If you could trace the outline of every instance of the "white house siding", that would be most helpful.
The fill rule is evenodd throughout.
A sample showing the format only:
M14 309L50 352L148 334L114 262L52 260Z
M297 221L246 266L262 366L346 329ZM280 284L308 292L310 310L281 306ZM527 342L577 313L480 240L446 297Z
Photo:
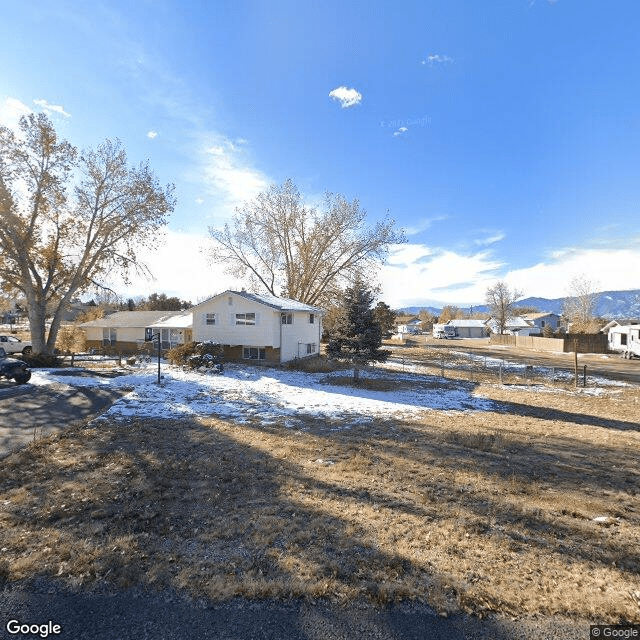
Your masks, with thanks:
M314 313L314 323L310 324L310 311L289 311L258 302L230 292L226 292L199 304L193 308L193 341L212 341L222 345L271 349L279 349L278 361L282 362L318 353L321 333L321 314ZM236 314L255 313L255 325L237 324ZM282 324L282 314L291 314L292 324ZM215 324L211 325L207 324L207 314L215 314ZM311 354L307 348L308 344L313 345Z
M610 350L617 351L625 351L629 343L633 341L640 341L640 325L622 325L609 328L608 339L608 346Z
M318 354L321 334L321 318L319 314L314 314L314 324L310 323L310 313L306 312L292 312L292 317L293 323L281 325L282 331L281 360L283 362L298 358L302 358ZM307 345L312 345L313 352L308 354ZM277 317L280 318L280 312Z
M279 337L276 330L274 319L275 310L260 304L233 294L225 294L202 303L193 309L193 341L213 341L221 344L263 347L279 347ZM246 314L255 313L255 325L236 325L236 314ZM209 312L215 314L215 325L206 325L206 316ZM277 311L278 321L281 314Z

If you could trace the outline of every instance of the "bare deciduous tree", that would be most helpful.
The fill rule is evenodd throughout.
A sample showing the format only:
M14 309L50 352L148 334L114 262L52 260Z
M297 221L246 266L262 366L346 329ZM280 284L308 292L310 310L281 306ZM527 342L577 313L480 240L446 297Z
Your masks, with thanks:
M53 351L64 311L73 297L93 285L101 286L100 280L108 273L116 271L126 277L132 270L147 271L136 255L141 247L152 246L156 233L166 222L166 217L174 208L173 187L162 189L147 164L130 167L120 142L107 140L96 149L79 154L68 142L59 140L52 123L45 115L30 115L20 120L19 132L0 127L0 283L5 291L22 292L26 299L34 353L49 353ZM45 322L47 312L53 314L48 332Z
M571 333L587 333L597 331L598 326L595 320L595 310L599 297L597 290L599 286L598 283L591 280L584 274L580 274L574 276L570 282L569 287L569 296L565 299L563 307L563 313L568 322L571 326Z
M514 289L512 291L504 281L498 281L496 284L486 290L486 303L489 309L490 314L495 318L501 336L504 332L508 319L513 313L513 309L515 302L524 294Z
M232 222L220 229L209 228L214 243L209 255L212 261L225 264L229 273L248 279L250 283L275 295L282 295L313 305L323 305L328 300L339 297L341 290L358 277L371 281L371 271L386 255L390 245L405 240L392 220L386 219L370 227L365 223L366 213L356 200L349 202L341 195L326 193L323 209L307 206L290 178L282 186L273 186L237 210Z
M443 307L437 322L444 324L454 319L463 318L465 313L458 307L454 305L447 305Z

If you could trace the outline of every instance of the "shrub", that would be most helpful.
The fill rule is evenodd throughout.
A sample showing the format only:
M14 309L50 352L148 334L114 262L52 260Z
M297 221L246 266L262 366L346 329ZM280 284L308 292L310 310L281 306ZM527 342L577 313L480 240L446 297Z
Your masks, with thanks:
M29 365L28 366L32 368L58 368L63 366L63 364L59 357L55 355L51 355L28 353L30 354L22 354L18 357Z
M221 362L224 351L222 345L210 342L191 342L172 349L167 352L166 356L170 363L180 366L188 366L192 368L197 368L201 366L210 366L216 363Z
M77 326L73 325L65 325L60 328L57 338L56 345L61 351L66 353L75 352L83 352L86 348L86 336L84 331Z
M295 359L287 362L286 367L291 370L295 370L310 373L329 373L338 370L346 369L348 365L331 360L324 356L320 355L315 357L299 359Z

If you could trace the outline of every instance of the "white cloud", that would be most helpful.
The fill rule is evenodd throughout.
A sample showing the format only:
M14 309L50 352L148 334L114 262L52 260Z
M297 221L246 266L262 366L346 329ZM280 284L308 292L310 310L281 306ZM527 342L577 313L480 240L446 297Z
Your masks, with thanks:
M509 280L525 293L525 297L534 296L556 298L568 295L571 279L577 274L582 274L593 282L599 282L599 290L623 290L640 288L640 239L630 239L629 245L635 244L636 248L612 249L570 248L555 252L546 260L530 267L513 270L508 273Z
M142 250L139 257L150 269L155 279L151 280L141 277L132 279L131 284L125 286L120 282L108 283L123 297L142 295L146 296L154 292L163 292L168 295L195 302L228 288L240 288L241 282L225 274L221 266L208 264L206 256L202 250L208 246L208 236L166 229L164 238L155 249Z
M362 95L356 90L352 88L348 88L345 86L341 86L329 92L329 95L332 99L340 102L342 108L348 108L356 105L360 103L362 99Z
M47 100L43 99L34 99L33 102L43 110L47 113L56 113L61 115L66 118L72 117L70 116L72 115L65 111L61 105L50 104Z
M465 254L415 243L395 246L391 252L387 264L381 269L382 299L393 307L433 304L483 304L486 289L498 280L503 280L511 287L523 292L523 297L559 298L568 295L571 280L575 274L582 274L591 281L598 282L600 290L640 289L640 238L629 240L630 248L620 249L597 249L569 247L551 252L546 260L527 267L511 269L488 249L475 253Z
M27 115L33 111L26 104L15 98L9 97L0 102L0 124L8 127L12 129L16 129L18 125L20 117Z
M201 174L195 178L200 181L204 180L212 194L221 199L227 215L244 202L251 200L260 192L268 187L270 180L260 171L251 167L250 162L246 155L246 142L240 147L231 140L221 135L209 134L203 138L200 151L201 164L198 170Z
M158 132L157 132L153 130L149 130L146 135L150 139L154 139L158 136Z
M421 61L421 64L425 65L428 64L430 65L437 64L453 63L454 62L453 58L449 57L448 55L434 54L429 54L425 60Z
M393 307L428 304L434 301L457 304L467 300L474 303L483 299L487 287L496 279L496 273L505 265L500 261L496 260L488 250L465 255L441 248L433 248L420 243L410 244L398 245L391 250L387 264L381 269L382 299Z
M408 128L403 126L393 133L394 136L399 136L407 132L408 130Z
M195 199L195 203L199 205L201 205L205 202L204 198L200 197L198 197Z
M429 218L420 218L416 220L414 224L404 228L405 236L411 236L416 235L423 232L428 229L436 222L444 221L448 219L448 215L442 215Z
M474 240L474 243L477 245L485 246L493 244L503 240L507 235L501 232L498 232L491 236L484 238Z

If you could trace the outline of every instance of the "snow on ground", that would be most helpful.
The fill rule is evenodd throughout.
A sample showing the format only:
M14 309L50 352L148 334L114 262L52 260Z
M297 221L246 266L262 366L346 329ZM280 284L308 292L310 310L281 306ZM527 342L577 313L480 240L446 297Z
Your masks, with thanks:
M134 416L141 417L174 418L181 415L227 417L238 421L257 420L265 424L284 418L286 424L294 425L303 415L321 418L336 423L336 428L350 424L367 422L377 417L390 418L415 417L423 412L432 410L457 411L484 411L493 409L494 403L488 399L472 395L468 384L449 381L431 389L422 378L424 384L416 385L417 376L396 374L397 379L407 381L407 387L385 392L321 383L327 374L313 374L269 368L227 365L224 375L204 374L167 365L162 366L162 384L158 387L156 365L150 365L114 378L78 375L76 370L34 370L31 382L36 385L53 384L60 386L109 386L132 390L113 406L105 415L117 418ZM374 372L367 375L374 377L381 374Z
M487 369L491 369L497 372L501 364L505 373L519 375L526 378L526 364L505 359L459 351L450 351L449 354L459 359L453 368L460 370L465 369L470 370L475 366L482 366ZM385 364L386 368L398 371L406 371L418 374L427 374L440 366L440 361L434 360L431 364L427 365L421 362L415 362L408 358L403 358L401 353L397 353ZM541 365L534 365L534 376L546 378L551 382L573 382L575 373L572 367L552 367ZM607 391L602 387L628 387L633 385L629 383L599 376L588 374L588 382L591 387L589 391L584 390L587 395L601 395ZM547 392L558 392L562 390L545 388L541 385L531 385L530 390L536 390L535 386L540 387ZM450 363L445 362L445 370L451 367ZM582 379L582 369L580 369L580 379ZM558 352L561 356L563 352Z

